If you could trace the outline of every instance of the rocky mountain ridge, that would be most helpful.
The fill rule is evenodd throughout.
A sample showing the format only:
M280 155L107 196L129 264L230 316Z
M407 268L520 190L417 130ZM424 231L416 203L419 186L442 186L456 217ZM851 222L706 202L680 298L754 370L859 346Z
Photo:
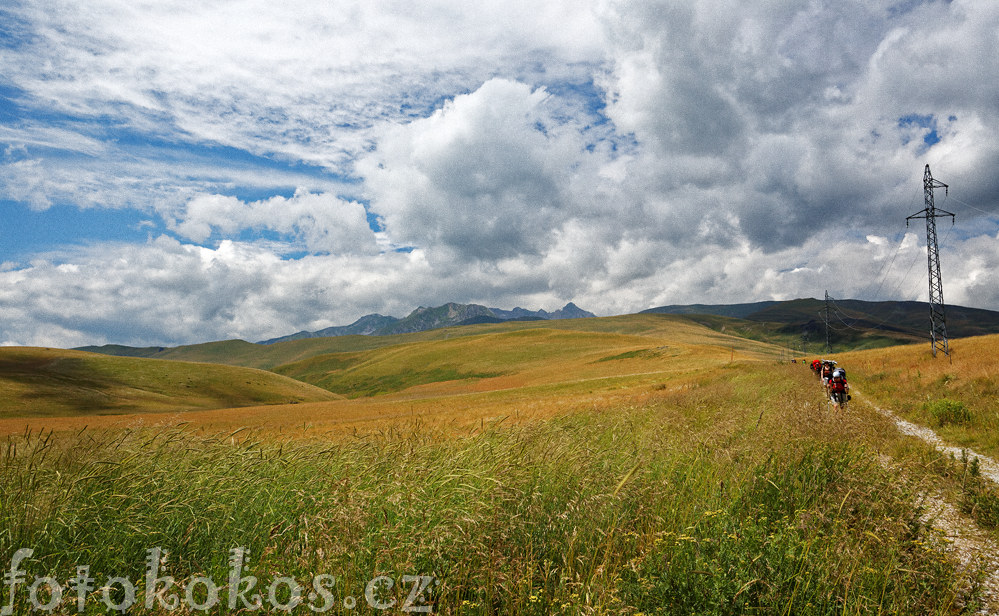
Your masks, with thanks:
M259 344L269 344L306 338L342 336L347 335L373 335L378 336L418 332L444 327L482 323L492 323L513 320L543 320L589 318L597 315L580 308L570 301L563 308L550 312L543 310L532 311L519 307L509 310L488 307L476 304L462 304L450 302L441 306L433 307L419 307L404 318L372 314L362 317L350 325L330 327L315 331L302 331L289 335L259 342Z

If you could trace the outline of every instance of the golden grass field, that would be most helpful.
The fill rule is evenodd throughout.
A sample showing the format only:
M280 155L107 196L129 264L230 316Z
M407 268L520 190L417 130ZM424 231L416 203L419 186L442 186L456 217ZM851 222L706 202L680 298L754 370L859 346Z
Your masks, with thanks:
M157 546L172 554L162 567L181 584L206 576L226 586L229 550L242 545L254 555L251 572L263 580L290 575L306 584L317 573L335 574L333 613L366 613L365 582L422 575L435 580L418 604L436 614L610 615L687 614L962 614L999 606L983 589L999 584L999 574L983 558L999 538L999 492L977 474L973 462L945 457L917 439L902 436L865 399L925 422L941 418L928 403L945 397L970 409L962 423L944 422L940 432L988 445L996 390L989 368L997 337L952 341L953 358L930 360L928 347L912 346L838 355L861 396L844 412L833 410L805 364L780 363L777 347L714 331L680 315L635 315L609 318L471 326L393 337L301 340L264 347L234 340L172 350L173 361L110 357L49 349L0 349L0 435L0 559L22 546L36 550L25 570L65 577L86 563L96 577L143 579L146 549ZM971 521L981 535L959 553L926 504L931 495ZM170 610L138 608L146 598L140 582L134 614L167 614ZM404 604L408 587L399 583L382 598ZM85 613L106 613L95 590ZM16 605L24 609L29 595L23 586ZM209 614L233 613L221 602Z
M224 430L247 426L283 432L303 430L311 433L373 431L404 418L462 428L489 419L505 417L512 421L551 415L577 407L607 405L657 386L679 388L705 371L735 362L774 358L776 350L765 344L717 333L681 317L662 315L634 315L600 319L484 325L381 339L313 339L256 348L262 357L250 355L242 343L215 343L210 354L203 344L176 354L183 358L209 359L226 347L236 347L240 363L271 365L277 358L292 360L272 367L275 372L334 390L330 393L272 373L214 364L102 356L72 351L32 349L0 349L0 366L19 366L22 375L36 371L36 377L12 378L10 368L0 374L0 391L7 392L0 414L0 433L18 433L28 429L78 429L84 427L175 424L184 421L208 430ZM53 366L74 362L75 383ZM32 386L52 392L31 396ZM67 401L57 399L61 387Z

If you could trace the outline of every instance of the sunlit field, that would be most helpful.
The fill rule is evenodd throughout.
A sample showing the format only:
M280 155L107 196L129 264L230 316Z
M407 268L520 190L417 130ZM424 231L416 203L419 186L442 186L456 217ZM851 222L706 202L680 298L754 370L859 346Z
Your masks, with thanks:
M914 422L931 427L949 442L969 447L994 457L999 457L999 372L996 368L999 357L999 335L950 340L950 356L940 353L933 359L928 343L916 345L844 354L835 357L853 368L851 379L862 392L878 404Z
M107 613L107 605L130 605L127 613L191 613L194 604L216 614L249 613L242 602L258 592L265 611L276 613L597 614L972 614L979 605L979 570L955 556L921 508L928 489L960 489L961 462L936 456L926 445L898 436L891 422L858 400L844 413L831 409L806 365L777 363L778 349L710 331L677 317L646 316L582 321L588 329L484 326L478 333L302 357L274 369L331 388L342 400L225 409L83 417L6 419L0 474L0 557L7 559L20 547L34 550L19 566L27 574L14 599L29 614L32 581L46 575L66 583L83 564L98 583L85 597L86 613ZM155 548L156 575L175 578L170 589L147 585L148 550ZM256 590L233 586L234 562L241 577L256 576ZM133 582L131 598L120 581L104 592L100 585L114 576ZM76 613L77 591L66 589L61 606ZM843 358L852 374L865 371L858 359ZM183 606L172 612L164 602L173 595Z
M382 423L418 418L425 423L466 427L491 418L506 417L511 421L548 416L580 407L612 404L622 396L640 395L657 385L680 387L715 367L776 357L777 351L768 345L717 333L682 318L662 315L636 315L625 317L558 322L482 325L435 332L432 340L429 333L370 340L359 336L298 341L263 347L255 345L259 357L244 351L236 354L242 364L267 365L275 372L302 380L281 379L303 389L312 384L332 390L318 392L328 398L351 398L315 403L303 395L296 399L283 389L263 404L244 401L204 413L184 401L196 394L187 386L192 375L199 376L206 399L225 387L219 382L229 377L226 366L90 355L90 362L132 366L136 374L152 372L188 397L172 401L171 412L148 413L161 410L160 405L132 406L141 412L129 412L124 404L103 411L102 415L75 413L70 416L31 419L32 415L60 415L56 410L39 411L38 403L24 402L18 419L0 419L0 433L20 433L27 429L74 429L103 426L172 425L183 421L205 430L230 430L247 426L284 433L301 430L315 433L378 432ZM215 353L202 344L176 352L179 359L204 361ZM233 343L217 343L218 347L233 347ZM295 400L294 404L276 404L283 400ZM255 371L279 380L273 373Z

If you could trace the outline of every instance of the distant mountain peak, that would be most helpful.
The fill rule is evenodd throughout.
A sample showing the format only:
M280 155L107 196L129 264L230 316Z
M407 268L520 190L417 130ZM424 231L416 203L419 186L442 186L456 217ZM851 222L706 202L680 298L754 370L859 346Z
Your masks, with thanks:
M568 302L564 307L552 313L551 314L550 318L557 319L592 318L596 316L595 314L580 308L572 302Z
M335 326L316 331L302 331L297 333L260 342L260 344L270 344L292 340L308 338L345 336L346 335L371 335L399 320L399 318L372 313L364 316L347 326Z
M419 306L408 315L401 319L394 317L371 314L362 317L350 325L331 327L316 331L303 331L287 336L262 341L261 345L306 338L348 335L386 335L417 332L446 327L477 323L500 322L510 320L538 320L591 318L597 315L580 308L572 302L567 303L564 307L553 312L542 310L532 311L518 306L511 311L474 304L462 304L454 302L448 302L438 307Z

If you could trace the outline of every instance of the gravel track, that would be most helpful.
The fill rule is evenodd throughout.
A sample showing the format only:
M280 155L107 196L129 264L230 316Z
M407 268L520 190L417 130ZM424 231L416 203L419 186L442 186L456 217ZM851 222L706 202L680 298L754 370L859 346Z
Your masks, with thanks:
M983 573L981 596L984 606L976 613L982 616L999 616L999 547L989 533L981 528L970 518L940 495L924 494L922 503L925 508L922 520L940 536L956 556L963 567L977 569ZM993 459L969 449L948 445L931 429L905 420L889 410L881 408L867 401L875 409L893 422L901 433L921 439L939 451L959 459L966 455L968 460L978 458L981 475L999 485L999 464ZM851 391L854 398L861 398L855 389ZM883 460L887 464L891 463L887 460Z

